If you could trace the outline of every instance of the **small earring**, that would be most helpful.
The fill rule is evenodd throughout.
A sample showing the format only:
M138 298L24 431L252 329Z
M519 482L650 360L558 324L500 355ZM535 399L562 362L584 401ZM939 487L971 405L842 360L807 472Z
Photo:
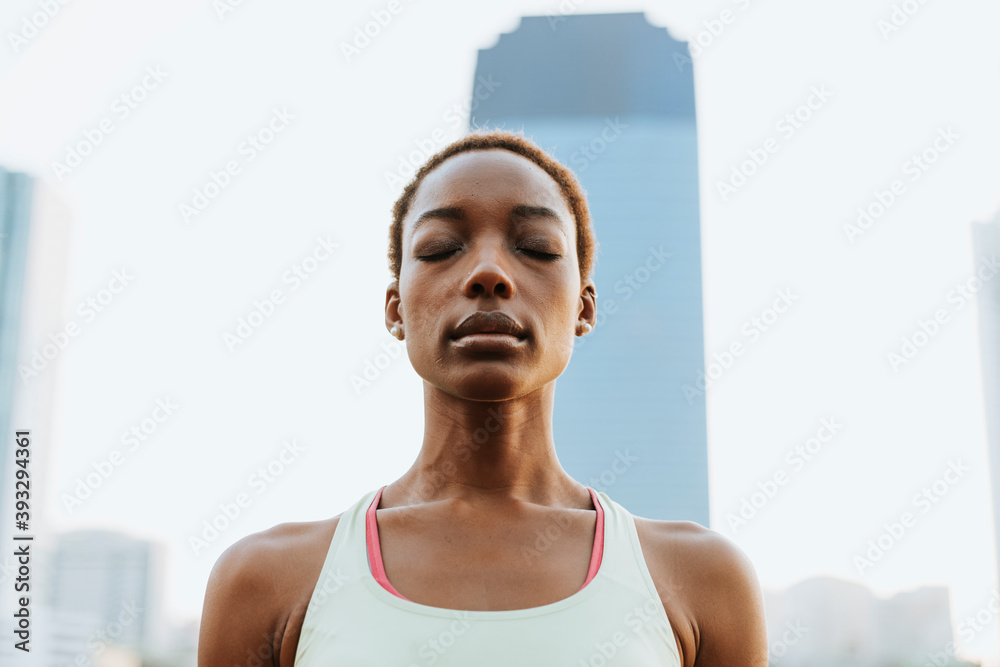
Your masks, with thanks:
M588 322L585 322L583 325L584 331L584 335L589 334L593 329L592 325Z
M390 334L394 337L398 339L400 335L400 330L398 326L397 325L393 325L390 330Z

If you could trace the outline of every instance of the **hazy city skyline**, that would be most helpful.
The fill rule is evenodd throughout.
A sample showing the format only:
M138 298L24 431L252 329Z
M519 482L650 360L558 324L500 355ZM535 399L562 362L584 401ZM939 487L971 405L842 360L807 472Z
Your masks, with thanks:
M718 363L706 387L711 524L749 553L766 588L779 588L823 573L857 581L883 593L933 583L949 585L956 620L983 609L998 586L976 306L956 296L987 259L972 253L970 223L996 217L1000 97L994 85L1000 50L990 32L1000 7L967 0L894 16L893 4L850 2L823 14L790 2L679 3L666 9L604 2L484 6L473 21L464 5L407 3L365 42L356 36L383 6L241 5L224 10L193 0L140 9L120 0L64 6L31 36L21 35L39 5L15 0L5 10L5 24L24 41L0 51L0 165L44 179L72 212L64 296L53 305L81 331L50 366L17 381L27 388L51 379L56 388L51 428L48 512L57 528L114 527L167 542L172 548L166 586L172 614L197 614L210 567L225 546L279 522L327 518L406 470L419 448L423 409L420 381L383 327L388 211L399 190L391 177L413 156L459 137L475 88L475 54L518 26L521 15L548 15L556 32L565 12L645 11L650 23L698 46L691 61L697 98L706 364ZM61 500L118 451L120 461L71 512ZM997 622L965 645L969 655L997 655ZM242 493L250 502L209 540L205 530ZM743 331L758 331L752 347L723 363L733 343L750 339ZM25 365L55 329L21 345ZM277 289L283 297L267 317L252 315ZM122 438L136 429L144 436L134 448ZM358 391L351 378L367 372L369 384ZM107 301L89 319L88 299ZM280 458L294 440L300 456ZM240 320L260 321L242 336ZM192 536L209 544L195 551Z

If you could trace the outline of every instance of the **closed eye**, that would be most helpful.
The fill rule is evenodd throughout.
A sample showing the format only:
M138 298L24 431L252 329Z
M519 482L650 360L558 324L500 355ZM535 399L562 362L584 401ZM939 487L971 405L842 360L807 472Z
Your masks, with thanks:
M558 259L563 256L556 254L550 253L524 248L517 248L518 251L531 257L547 261L552 261ZM456 253L459 249L453 249L448 251L429 255L423 255L415 257L420 261L431 262L443 261Z
M432 262L441 261L449 257L458 252L457 248L445 252L429 255L417 256L416 258L421 261L428 262Z
M560 258L561 255L523 248L517 249L522 253L536 258L548 261L552 261Z

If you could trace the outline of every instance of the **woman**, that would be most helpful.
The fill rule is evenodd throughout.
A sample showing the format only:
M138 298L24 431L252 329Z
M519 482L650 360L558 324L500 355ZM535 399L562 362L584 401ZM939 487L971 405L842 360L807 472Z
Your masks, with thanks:
M219 558L208 583L199 644L199 667L414 665L631 665L761 667L768 664L763 605L754 569L745 555L723 536L693 523L650 520L633 516L605 494L580 484L563 470L556 455L552 424L555 383L570 360L574 338L592 331L597 297L591 275L595 243L584 196L573 174L519 134L496 131L474 133L446 147L423 166L395 204L389 254L394 279L386 293L386 327L406 344L411 364L424 381L425 427L422 447L412 467L398 480L368 493L339 516L320 522L283 524L235 543Z

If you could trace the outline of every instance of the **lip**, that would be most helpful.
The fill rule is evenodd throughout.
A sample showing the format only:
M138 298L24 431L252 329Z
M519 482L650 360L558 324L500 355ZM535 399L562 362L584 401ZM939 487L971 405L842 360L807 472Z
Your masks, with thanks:
M452 345L456 348L463 351L488 352L510 352L526 344L526 339L509 334L490 332L473 333L462 336L452 341Z
M461 322L451 334L451 338L456 341L470 339L469 342L498 344L506 338L508 343L523 341L527 335L526 330L510 316L499 310L492 311L477 311Z

